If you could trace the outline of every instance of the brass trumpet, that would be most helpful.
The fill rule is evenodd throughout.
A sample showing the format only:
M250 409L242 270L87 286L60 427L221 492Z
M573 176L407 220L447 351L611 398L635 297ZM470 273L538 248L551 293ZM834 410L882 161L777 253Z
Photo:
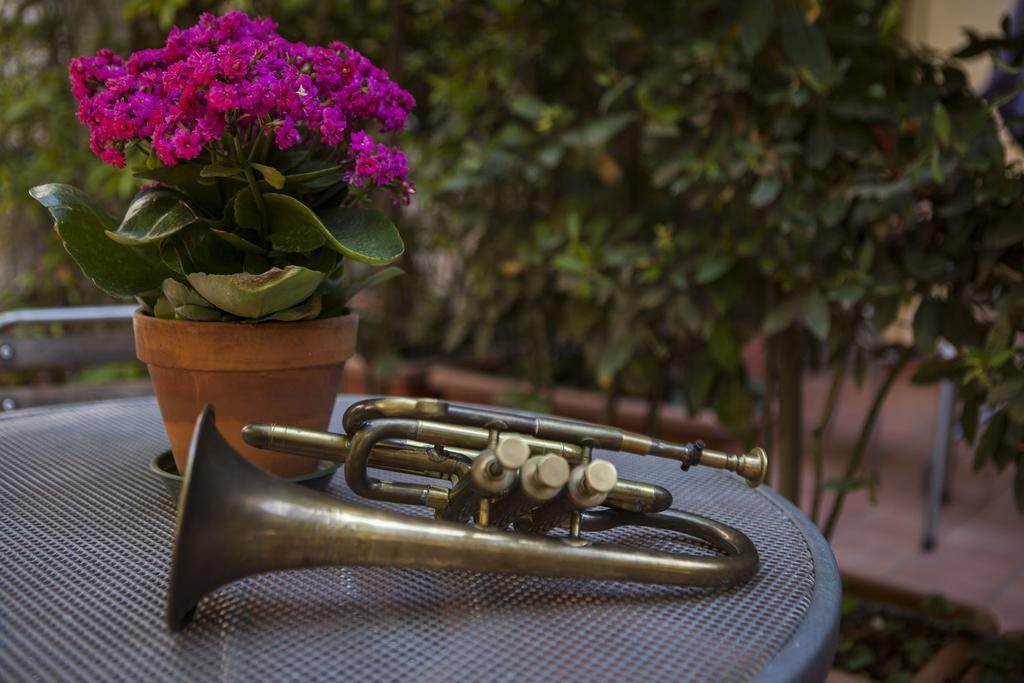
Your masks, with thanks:
M169 630L178 631L201 598L216 587L258 572L324 565L377 565L469 570L553 577L586 578L707 587L733 586L752 578L760 565L755 547L744 534L725 524L671 508L672 494L662 486L619 479L613 463L593 457L596 448L673 459L684 469L700 464L737 473L753 487L763 482L767 466L766 453L759 447L744 455L731 455L705 448L701 442L677 444L601 425L458 405L431 399L386 398L356 402L344 414L345 435L270 424L249 424L241 435L252 446L344 463L346 483L357 494L370 499L432 507L435 520L350 504L277 479L257 469L235 452L216 431L214 411L208 405L197 419L181 494L168 593L167 620ZM581 534L635 525L675 532L705 541L723 554L714 558L591 543ZM371 468L430 478L449 485L384 481L368 476ZM558 527L568 532L555 537L545 535Z

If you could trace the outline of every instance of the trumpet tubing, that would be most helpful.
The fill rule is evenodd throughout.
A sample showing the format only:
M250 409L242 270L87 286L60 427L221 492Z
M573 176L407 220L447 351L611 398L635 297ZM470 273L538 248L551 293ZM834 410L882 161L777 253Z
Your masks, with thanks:
M671 509L672 493L659 485L620 479L614 464L594 457L596 449L673 459L684 469L698 465L734 472L754 487L763 481L768 459L761 448L736 456L704 448L702 443L676 444L602 425L456 405L437 400L393 398L353 403L342 420L348 435L255 423L242 429L243 440L253 446L344 463L345 481L354 493L368 499L417 505L433 509L436 520L350 504L273 478L246 462L217 434L213 409L207 406L197 420L181 494L168 596L167 621L170 630L178 630L204 594L226 583L258 572L323 565L386 565L645 582L704 587L737 585L753 576L759 566L756 548L742 532L716 521ZM583 535L622 526L655 528L703 540L722 554L709 557L590 543ZM379 480L368 473L372 469L418 476L437 483ZM554 528L568 529L568 536L545 537ZM503 531L512 524L519 532Z

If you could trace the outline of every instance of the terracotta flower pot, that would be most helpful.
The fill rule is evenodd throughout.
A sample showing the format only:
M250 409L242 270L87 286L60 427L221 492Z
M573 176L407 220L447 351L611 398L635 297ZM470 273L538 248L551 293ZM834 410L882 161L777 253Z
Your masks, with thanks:
M346 360L354 354L358 317L354 314L312 321L255 324L161 320L138 311L133 317L137 357L147 365L177 468L183 472L196 417L204 404L210 403L216 411L218 429L232 446L256 465L279 476L290 477L312 472L317 466L317 460L252 448L242 441L239 430L251 421L276 422L322 431L328 427Z

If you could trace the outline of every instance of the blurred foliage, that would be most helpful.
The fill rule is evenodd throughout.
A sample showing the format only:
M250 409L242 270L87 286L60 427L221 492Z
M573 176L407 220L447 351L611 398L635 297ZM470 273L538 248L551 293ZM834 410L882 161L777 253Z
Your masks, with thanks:
M741 350L758 337L799 339L814 367L848 364L858 374L883 351L877 336L906 302L921 300L914 321L916 353L928 356L946 339L957 357L925 365L921 379L957 376L962 383L964 435L977 444L978 463L1017 467L1016 498L1024 506L1024 360L1015 340L1024 323L1024 205L1018 168L1009 168L989 104L969 92L963 70L941 56L908 47L901 38L898 0L775 1L693 0L654 3L486 0L236 3L135 0L128 2L4 2L5 7L33 6L31 21L10 22L13 10L3 11L5 51L23 61L3 73L2 200L26 201L25 188L43 180L79 180L110 197L125 192L90 160L62 74L68 58L106 44L120 50L155 44L170 22L191 23L199 11L236 7L273 16L286 36L318 43L339 36L390 70L419 100L412 129L403 142L421 195L399 223L409 243L405 278L389 286L369 324L372 353L433 349L492 355L532 379L541 398L560 381L683 402L694 411L710 405L726 424L750 436L763 387L747 366ZM11 125L6 119L28 84L34 104ZM995 411L987 426L979 427L985 405Z

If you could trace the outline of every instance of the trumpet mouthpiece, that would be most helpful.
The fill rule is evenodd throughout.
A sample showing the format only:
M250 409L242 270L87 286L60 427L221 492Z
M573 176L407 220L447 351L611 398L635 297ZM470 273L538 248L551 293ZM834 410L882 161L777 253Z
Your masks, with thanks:
M702 449L700 460L701 465L732 471L744 478L751 487L756 487L762 484L765 480L768 464L767 454L763 448L755 447L749 453L741 455L732 455L709 449Z

